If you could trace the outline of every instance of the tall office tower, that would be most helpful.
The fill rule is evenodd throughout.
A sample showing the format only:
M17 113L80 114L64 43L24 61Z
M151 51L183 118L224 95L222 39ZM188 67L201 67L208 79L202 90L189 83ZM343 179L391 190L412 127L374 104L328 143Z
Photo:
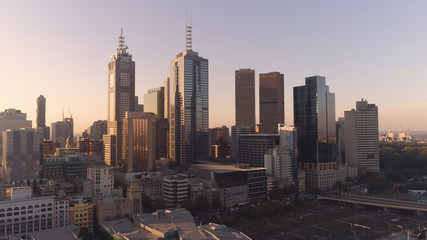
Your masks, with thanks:
M125 116L126 111L135 111L135 63L132 59L132 55L127 52L128 47L125 44L125 39L122 31L119 39L119 43L116 54L112 55L108 67L108 121L107 136L103 138L110 143L105 145L105 161L111 166L122 166L123 126L123 119ZM116 147L116 149L107 149L107 147ZM110 142L114 140L115 142Z
M45 119L46 109L45 104L46 106L46 98L42 95L40 95L37 99L37 114L36 118L37 128L40 127L44 127L46 122Z
M240 69L235 71L235 111L236 125L250 126L251 132L255 132L255 71L251 69Z
M366 174L368 172L379 172L380 168L379 164L378 117L378 107L374 104L368 104L368 100L356 101L356 111L354 108L350 111L345 111L344 119L345 131L345 157L348 167L349 176L354 177Z
M37 107L36 126L37 130L39 133L41 137L41 139L49 139L50 133L50 129L46 125L45 114L46 116L46 98L42 95L40 95L37 99Z
M138 96L135 96L135 112L144 112L144 104L139 104L139 100Z
M341 180L346 177L342 169L338 169L337 160L337 155L335 108L335 94L329 92L329 86L326 85L325 77L320 76L306 77L304 86L294 87L294 124L297 129L298 149L298 162L299 168L307 170L306 175L306 185L319 187L321 189L325 189L333 185L336 181ZM327 170L339 170L337 171L325 171Z
M27 120L27 116L26 113L22 113L21 110L18 110L10 108L3 111L5 112L0 112L0 149L2 149L2 136L1 132L10 129L31 128L32 126L32 122L31 120ZM2 151L0 151L0 161L1 159Z
M249 164L254 167L264 167L264 156L266 152L270 149L274 148L275 146L279 145L280 141L280 136L277 134L241 134L239 137L239 162L242 163Z
M284 122L284 75L278 72L270 72L272 73L259 74L259 109L260 127L259 131L262 133L278 133L277 125Z
M177 55L170 63L170 99L169 97L170 114L169 118L170 122L170 159L180 165L190 165L194 160L201 159L207 160L209 156L208 133L209 123L209 108L208 85L208 60L199 56L198 53L192 50L192 31L190 26L187 26L187 41L186 50Z
M217 149L216 153L217 153L215 157L211 150L210 157L223 158L227 157L230 153L229 152L229 130L230 129L225 126L214 128L209 129L209 144L212 150L212 145L216 149Z
M123 170L128 173L132 172L149 171L154 169L154 166L156 154L156 131L157 117L152 113L130 112L126 112L125 118L123 120L123 141L122 145L123 161Z
M170 78L168 77L167 76L164 80L164 118L168 119L169 118L169 114L170 108L169 108L170 86Z
M240 135L244 134L248 134L251 132L251 128L248 126L234 125L236 126L232 126L231 131L231 158L236 161L239 161L240 157Z
M337 145L337 162L341 164L342 164L346 163L345 156L345 122L344 118L339 118L337 122L336 121Z
M169 145L169 124L168 119L164 118L163 119L159 119L157 120L156 141L156 160L158 160L162 158L165 158L169 159L169 151L168 153Z
M164 93L165 88L163 87L159 87L157 88L151 89L147 92L149 93L144 94L144 112L150 112L155 114L160 118L164 118Z
M89 138L93 140L101 140L103 139L103 135L107 134L107 121L105 120L100 120L93 122L93 124L87 128L83 134L83 136Z
M71 117L69 118L65 118L61 121L55 122L51 124L51 134L50 139L53 141L57 141L60 143L60 147L63 148L66 146L67 142L70 142L71 145L73 145L73 137L74 139L73 130L73 118Z
M28 129L14 130L7 130L2 133L3 143L2 149L3 155L2 164L4 181L7 183L11 183L12 181L31 180L39 178L40 158L40 136L34 129L26 128Z
M31 128L32 126L32 122L31 120L27 120L27 114L15 109L10 108L3 111L5 112L0 112L0 132L10 129Z

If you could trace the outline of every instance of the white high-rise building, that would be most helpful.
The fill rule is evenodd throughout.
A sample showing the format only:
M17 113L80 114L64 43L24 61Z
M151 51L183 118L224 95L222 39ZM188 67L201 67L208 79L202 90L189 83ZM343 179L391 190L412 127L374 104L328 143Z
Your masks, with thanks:
M208 84L208 60L201 57L192 48L191 27L187 27L187 43L186 50L177 55L170 63L170 87L169 91L170 95L169 99L170 141L170 159L180 165L190 165L194 159L208 160L209 156L208 130L209 128L209 107Z
M356 101L356 109L352 109L351 111L345 111L344 125L345 127L345 160L348 165L348 176L354 177L366 174L368 172L379 172L380 167L379 165L378 116L378 107L374 104L368 104L368 100Z
M296 154L296 133L294 127L289 127L284 124L278 124L278 129L280 137L280 144L271 149L268 150L267 154L264 155L264 166L267 171L267 175L277 179L279 184L279 189L293 184L297 177Z
M87 178L91 180L92 180L93 197L94 196L107 195L111 193L114 187L114 177L112 173L111 168L107 166L95 166L87 168Z

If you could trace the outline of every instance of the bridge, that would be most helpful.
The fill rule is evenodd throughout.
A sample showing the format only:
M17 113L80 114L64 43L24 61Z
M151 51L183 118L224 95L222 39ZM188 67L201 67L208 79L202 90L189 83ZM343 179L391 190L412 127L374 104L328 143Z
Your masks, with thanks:
M421 203L412 201L408 201L393 199L381 198L365 196L357 195L337 195L333 196L319 196L318 199L321 200L327 200L348 203L353 203L351 204L370 206L386 208L390 208L406 210L423 212L427 212L427 203Z

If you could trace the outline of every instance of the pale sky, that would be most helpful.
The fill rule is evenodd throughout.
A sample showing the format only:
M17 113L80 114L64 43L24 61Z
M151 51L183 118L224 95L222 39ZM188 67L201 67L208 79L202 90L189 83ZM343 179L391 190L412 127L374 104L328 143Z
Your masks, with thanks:
M116 50L121 27L123 27L127 44L136 64L136 94L141 100L148 89L163 85L163 79L169 75L169 61L185 48L186 11L192 12L193 40L193 49L209 61L210 127L234 124L234 70L241 68L253 68L256 72L256 87L259 73L278 71L285 75L285 122L293 125L293 87L303 85L307 76L320 75L325 76L331 92L336 93L336 117L342 117L345 111L355 107L355 102L363 98L379 106L380 130L395 129L426 130L427 114L427 1L317 1L129 1L0 1L0 43L2 54L0 61L0 111L9 108L21 109L35 125L36 111L36 98L41 94L47 98L47 124L60 120L64 103L69 107L74 117L75 131L79 134L96 120L107 118L107 65L110 57Z

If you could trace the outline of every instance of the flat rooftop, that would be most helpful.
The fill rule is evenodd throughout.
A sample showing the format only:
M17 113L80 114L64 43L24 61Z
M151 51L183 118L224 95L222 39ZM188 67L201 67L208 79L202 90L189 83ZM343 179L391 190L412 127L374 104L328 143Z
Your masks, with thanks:
M30 233L30 235L33 239L38 240L59 240L57 239L66 240L75 240L80 238L78 236L79 232L79 228L73 225L67 225L69 226L46 230L35 232Z
M201 169L217 173L228 173L233 172L244 171L242 172L248 171L265 170L265 168L257 167L238 167L235 165L230 165L212 164L195 164L191 165L191 168L197 169Z

